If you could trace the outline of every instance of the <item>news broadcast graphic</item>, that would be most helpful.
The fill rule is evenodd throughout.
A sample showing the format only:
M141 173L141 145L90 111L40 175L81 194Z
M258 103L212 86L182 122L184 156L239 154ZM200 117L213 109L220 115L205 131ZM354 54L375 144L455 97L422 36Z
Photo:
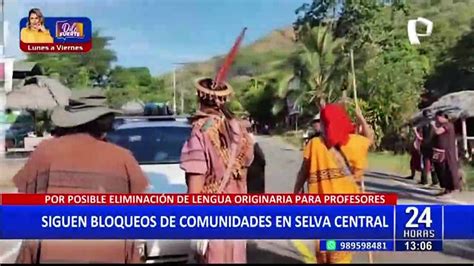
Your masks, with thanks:
M439 240L433 240L435 241L427 240L397 240L396 243L396 251L413 251L411 252L420 251L442 251L443 249L443 241Z
M315 205L393 205L397 204L397 198L396 194L265 194L261 195L257 194L3 194L2 201L4 205L125 205L129 204L136 205L175 205L177 204L194 205L210 204L229 205Z
M465 239L467 240L474 239L474 210L473 206L465 205L457 205L455 206L451 206L448 208L444 208L444 213L443 217L444 219L443 223L444 227L443 232L443 239Z
M29 23L29 18L27 17L22 18L19 24L20 34L20 48L23 52L34 53L85 53L91 50L92 46L92 24L90 19L86 17L50 17L44 16L44 25L35 26Z
M396 230L396 238L397 240L396 247L398 251L417 251L442 250L443 228L442 218L443 206L425 205L419 205L417 206L398 206L396 214L397 219Z
M257 205L239 206L234 205L218 206L159 206L153 205L145 206L121 205L103 206L9 206L3 205L2 210L3 219L2 236L6 239L163 239L321 239L366 239L369 234L375 239L393 239L393 206L388 206L279 206L261 206Z
M320 247L321 251L352 251L356 252L361 251L359 252L370 251L394 251L394 244L393 240L322 240L320 243Z
M443 239L474 239L473 225L474 217L473 206L463 205L397 205L396 195L388 194L331 195L303 194L236 194L230 195L192 194L3 194L0 215L1 228L0 233L2 239L319 239L322 250L351 251L442 251Z

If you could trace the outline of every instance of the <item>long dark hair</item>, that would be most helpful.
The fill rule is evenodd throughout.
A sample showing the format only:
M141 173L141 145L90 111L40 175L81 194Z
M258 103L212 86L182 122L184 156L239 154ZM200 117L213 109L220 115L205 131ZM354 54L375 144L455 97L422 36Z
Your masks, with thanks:
M221 112L227 119L234 119L236 114L231 111L228 103L223 103L225 104L218 105L216 101L212 99L206 98L207 99L199 98L200 107L201 111L212 110L217 112Z
M32 14L36 14L40 20L41 25L44 25L44 18L43 14L39 8L34 8L30 10L28 14L27 27L29 28L31 26L30 23L30 18Z

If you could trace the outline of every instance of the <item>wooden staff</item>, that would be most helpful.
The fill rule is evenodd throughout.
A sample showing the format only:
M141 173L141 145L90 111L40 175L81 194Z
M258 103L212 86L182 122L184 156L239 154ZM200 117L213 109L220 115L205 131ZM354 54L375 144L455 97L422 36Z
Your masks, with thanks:
M357 91L356 80L354 64L353 51L353 49L350 49L351 70L352 72L353 92L355 105L356 109L359 109L359 107L357 95ZM361 189L362 193L365 193L365 185L364 178L362 178L361 183ZM373 256L372 252L369 251L368 254L369 263L372 264L373 264Z
M353 54L353 49L350 50L351 68L352 73L353 91L354 99L356 108L358 109L359 108L357 94L356 78L355 75L354 61Z

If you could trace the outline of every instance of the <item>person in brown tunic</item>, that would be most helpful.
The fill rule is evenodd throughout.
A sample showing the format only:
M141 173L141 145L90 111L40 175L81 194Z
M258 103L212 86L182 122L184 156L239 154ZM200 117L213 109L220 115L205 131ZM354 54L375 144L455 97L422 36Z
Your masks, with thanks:
M456 150L456 141L454 125L449 120L447 114L441 111L438 111L435 116L436 121L432 121L431 124L435 133L433 153L433 161L436 173L437 176L440 182L440 186L446 190L440 194L443 195L449 194L456 190L460 190L461 179L459 172L459 167Z
M13 177L13 182L21 193L143 193L149 183L130 151L104 141L105 133L111 129L115 111L103 106L82 102L72 101L70 106L55 109L52 114L52 122L59 128L57 137L43 141L31 155L24 167ZM135 263L141 261L137 243L132 240L44 240L34 241L23 241L16 263Z
M192 132L190 137L183 146L181 158L181 168L185 171L188 193L235 194L247 194L247 171L253 159L253 142L242 122L233 116L226 107L217 105L214 101L200 92L200 110L195 114ZM203 263L246 263L246 240L209 240L206 254L196 254L196 259ZM196 86L211 87L212 79L198 79ZM231 87L227 82L220 97L228 98L224 94L230 93Z
M193 118L193 129L189 138L183 146L181 157L181 168L186 172L186 182L189 193L230 194L247 194L247 170L253 159L253 142L244 125L228 108L226 104L233 93L232 87L226 82L224 78L237 51L238 46L244 34L244 29L235 44L215 78L198 78L195 83L199 104L199 109ZM246 240L217 240L213 239L200 246L206 246L206 248L199 248L195 257L200 263L246 263Z

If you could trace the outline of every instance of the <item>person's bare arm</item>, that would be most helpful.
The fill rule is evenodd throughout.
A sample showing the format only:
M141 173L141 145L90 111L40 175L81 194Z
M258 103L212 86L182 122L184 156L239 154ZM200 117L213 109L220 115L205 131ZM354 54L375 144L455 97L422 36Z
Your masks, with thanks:
M431 125L433 128L436 135L440 135L446 132L446 129L443 127L437 127L436 123L437 122L433 121L432 120Z
M203 175L197 174L193 174L187 173L186 175L186 179L187 189L188 187L187 193L201 193L203 189L205 177Z
M371 127L367 122L365 118L362 113L362 111L358 108L356 108L356 116L357 122L361 127L362 129L361 134L367 138L369 139L371 145L374 141L374 132Z
M423 139L421 135L420 136L419 132L415 126L413 129L413 130L417 139L422 140Z
M294 187L294 193L300 193L303 191L303 187L308 177L309 169L309 161L305 159L304 159L301 165L300 169L298 173Z

